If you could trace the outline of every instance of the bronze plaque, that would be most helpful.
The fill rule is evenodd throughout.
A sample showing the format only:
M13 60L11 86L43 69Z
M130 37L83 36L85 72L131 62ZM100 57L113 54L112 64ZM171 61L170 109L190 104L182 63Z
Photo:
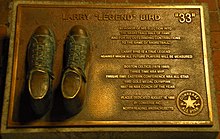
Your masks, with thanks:
M109 125L113 126L136 125L156 125L183 126L188 125L211 126L213 123L211 95L209 68L208 58L209 52L207 42L204 13L203 5L190 5L160 6L154 5L146 6L142 5L138 6L124 5L74 5L20 4L17 8L15 27L15 31L12 68L12 80L10 90L10 104L8 120L8 127L58 126L102 126ZM53 107L48 114L41 118L34 118L29 111L22 96L25 92L25 83L26 53L29 40L34 30L41 25L45 25L49 27L53 30L55 35L57 48L55 58L53 89L54 98ZM64 46L65 40L70 29L75 25L82 25L87 29L89 37L90 49L90 56L87 62L86 71L87 80L85 88L86 92L84 105L81 112L73 116L68 116L64 114L60 99L60 88L64 51Z

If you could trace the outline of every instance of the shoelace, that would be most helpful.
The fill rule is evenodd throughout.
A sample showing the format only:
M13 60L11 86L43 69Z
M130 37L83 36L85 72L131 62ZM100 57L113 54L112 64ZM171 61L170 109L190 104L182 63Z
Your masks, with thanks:
M72 35L71 37L70 35L68 40L69 40L67 44L67 47L70 47L66 49L68 50L67 53L66 57L67 61L67 67L69 67L73 69L74 69L74 67L80 68L83 71L85 68L86 59L88 44L88 37L84 37L80 36L81 38L77 41L75 41L74 36L75 36L77 35Z
M32 60L31 62L34 69L37 69L49 72L49 74L53 79L54 77L54 76L52 72L52 67L53 61L51 56L53 55L54 51L51 47L50 45L54 45L54 41L53 37L52 37L48 35L34 35L32 38L32 43L31 54L32 52L31 59ZM45 37L45 38L42 43L38 42L37 37ZM54 48L53 46L52 48Z

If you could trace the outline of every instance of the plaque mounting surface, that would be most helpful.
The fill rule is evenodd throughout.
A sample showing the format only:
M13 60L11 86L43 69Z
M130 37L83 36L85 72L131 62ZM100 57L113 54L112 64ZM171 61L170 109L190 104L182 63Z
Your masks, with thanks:
M12 77L10 103L8 122L8 127L59 126L118 125L205 125L212 125L212 116L211 95L207 44L206 40L204 11L202 6L195 5L155 6L124 6L116 5L112 6L100 5L66 5L62 6L52 5L37 5L20 4L17 8L15 36L14 41ZM27 100L23 99L25 84L25 80L26 54L28 42L33 32L38 25L45 25L51 28L55 34L57 49L55 60L54 69L55 79L53 83L54 101L54 105L50 112L41 119L34 119L24 105ZM87 79L86 88L86 100L82 110L79 114L71 117L66 116L63 112L60 100L60 82L61 78L64 52L63 50L65 40L70 29L75 25L82 25L87 29L90 40L90 57L87 63L86 72Z

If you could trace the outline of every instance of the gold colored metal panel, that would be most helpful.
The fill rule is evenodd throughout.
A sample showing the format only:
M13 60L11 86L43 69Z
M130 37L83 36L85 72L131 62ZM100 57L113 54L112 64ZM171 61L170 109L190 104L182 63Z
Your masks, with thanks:
M212 108L208 56L206 40L204 12L202 6L194 5L156 6L102 5L36 5L22 4L17 7L16 29L15 33L11 92L8 122L8 127L59 126L102 126L109 125L113 126L132 125L154 125L158 126L162 125L173 126L177 125L212 126ZM29 101L25 98L26 78L26 53L29 40L33 32L40 25L45 25L51 28L55 34L57 49L55 59L55 65L53 69L55 77L53 84L54 103L53 107L48 114L41 118L35 118L32 114L26 102ZM86 68L86 74L87 78L85 102L82 110L79 114L69 117L63 110L61 99L60 85L63 67L64 43L70 29L75 25L82 25L87 29L90 40L90 56Z

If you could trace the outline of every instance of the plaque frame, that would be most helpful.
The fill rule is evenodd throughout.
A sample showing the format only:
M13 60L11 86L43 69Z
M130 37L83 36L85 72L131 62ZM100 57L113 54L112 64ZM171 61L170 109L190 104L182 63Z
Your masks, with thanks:
M17 56L13 52L17 50L13 48L17 40L14 42L15 37L17 8L20 5L39 4L51 6L67 6L70 4L77 6L86 6L90 7L89 3L66 2L62 3L58 2L53 2L47 1L47 2L25 1L14 1L13 6L11 17L12 18L10 27L11 31L9 52L8 65L4 98L4 103L2 117L1 129L2 137L6 138L11 136L18 137L22 137L25 132L25 138L29 138L31 136L37 138L41 133L43 138L51 137L58 138L65 138L65 134L87 138L86 137L94 138L100 135L104 137L111 136L123 137L121 134L127 135L134 138L138 136L140 137L149 136L153 138L162 138L160 137L169 138L184 137L205 138L209 137L214 139L218 133L218 128L217 111L215 99L213 78L211 60L210 56L211 54L209 40L210 42L209 33L208 16L207 9L208 9L206 4L199 5L193 4L189 5L183 4L185 5L178 4L178 6L174 4L170 7L176 7L183 8L186 6L187 8L194 7L199 7L204 15L202 13L201 20L205 21L202 23L202 36L206 36L203 40L203 45L205 61L206 80L208 91L208 101L209 113L210 121L194 121L192 125L192 121L182 121L178 123L172 124L172 121L164 122L155 127L154 124L161 121L151 121L144 124L141 122L134 121L130 123L125 122L122 124L117 121L111 121L110 123L105 121L98 123L94 121L90 121L89 124L79 124L72 128L68 128L69 125L64 123L60 126L52 128L48 128L47 129L48 125L42 124L40 122L33 126L33 127L37 126L39 128L33 128L30 126L22 126L22 128L17 128L21 125L15 123L14 126L8 127L8 121L10 124L12 117L12 110L14 101L10 101L13 96L10 92L15 89L13 85L16 81L12 79L13 69L14 65L13 58ZM141 5L127 5L119 4L116 6L135 7L142 7L146 6L145 4ZM107 4L107 6L103 4L96 4L91 7L97 7L101 6L108 7L114 7L114 4ZM154 7L161 6L160 4L146 5ZM161 5L164 7L169 8L171 5ZM58 123L53 122L54 126ZM58 134L54 133L59 130ZM184 124L184 128L180 126ZM171 131L168 134L167 131ZM116 127L111 127L113 125Z

